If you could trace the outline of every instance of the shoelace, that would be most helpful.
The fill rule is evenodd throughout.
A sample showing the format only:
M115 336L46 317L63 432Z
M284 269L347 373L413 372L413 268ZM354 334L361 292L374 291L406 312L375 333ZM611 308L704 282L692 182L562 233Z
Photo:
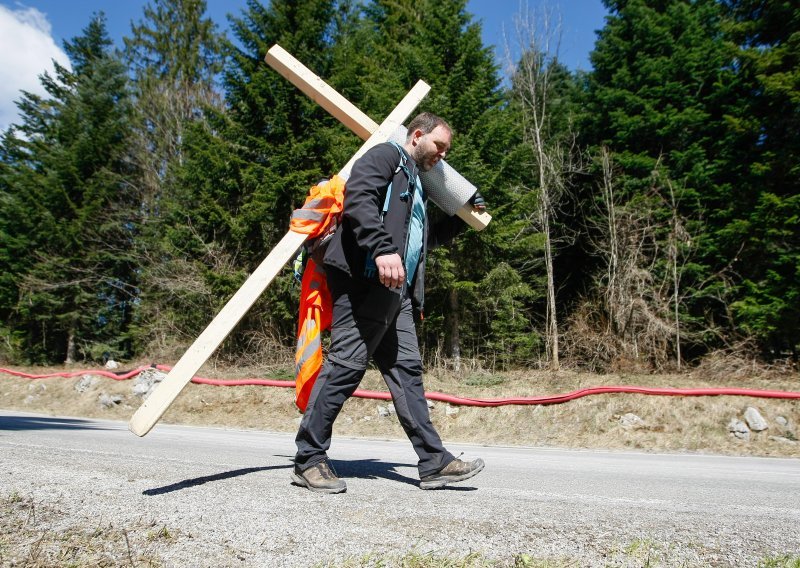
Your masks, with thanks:
M339 477L337 473L330 462L326 461L320 463L320 471L322 476L326 479L330 479L334 477L338 478Z

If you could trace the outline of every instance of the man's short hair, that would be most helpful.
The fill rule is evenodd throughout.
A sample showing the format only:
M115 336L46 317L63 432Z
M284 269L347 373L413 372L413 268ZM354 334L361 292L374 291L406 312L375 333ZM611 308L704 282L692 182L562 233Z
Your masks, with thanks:
M423 112L418 115L412 120L407 129L407 139L411 137L416 130L420 130L424 134L428 134L434 130L438 126L442 126L452 133L452 127L442 118L430 112Z

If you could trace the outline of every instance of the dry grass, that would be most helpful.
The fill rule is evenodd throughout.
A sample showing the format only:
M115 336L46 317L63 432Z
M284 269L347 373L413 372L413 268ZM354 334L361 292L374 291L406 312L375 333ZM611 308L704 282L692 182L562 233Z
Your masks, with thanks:
M508 560L497 560L489 559L478 553L472 553L462 557L450 557L419 553L412 551L401 556L390 556L378 554L370 554L334 563L320 564L314 568L367 568L386 567L409 568L577 568L587 565L582 559L565 557L561 558L543 558L524 553L516 555ZM623 545L614 543L606 552L604 566L613 566L621 568L710 568L716 564L703 561L697 556L691 546L687 548L668 543L662 543L647 539L638 539ZM758 568L800 568L800 557L789 555L778 557L769 557L761 559L758 564Z
M799 431L800 401L733 396L675 397L632 394L609 394L584 397L567 403L543 406L455 407L436 401L430 414L444 440L491 444L654 451L715 453L719 454L800 457ZM625 385L689 388L722 386L766 390L800 391L800 375L783 369L746 373L738 371L727 381L723 375L697 371L692 374L659 375L641 374L617 374L601 375L564 371L553 373L545 371L490 373L474 370L456 374L436 369L426 375L426 390L473 398L501 398L559 394L590 386ZM165 415L163 422L295 432L300 416L293 403L294 389L252 386L224 387L189 384ZM0 408L61 415L128 420L142 400L132 393L133 382L97 377L95 384L81 394L74 389L80 378L28 380L0 374ZM336 435L388 438L405 438L396 418L379 416L377 407L388 405L383 401L353 398L346 405L335 426ZM726 428L732 418L742 419L746 406L755 406L771 425L762 433L752 433L749 442L733 438ZM278 368L225 368L208 366L199 375L214 378L289 378L287 370ZM377 371L369 371L361 386L366 390L387 390ZM625 429L618 420L626 413L634 413L644 421L640 427ZM119 404L107 409L98 404L101 394L121 396ZM28 369L28 372L44 374L65 369ZM788 427L778 424L778 416L788 421Z
M0 565L39 568L58 566L63 568L91 566L99 567L128 566L156 567L162 565L155 551L156 545L163 544L165 527L158 527L154 524L142 522L123 527L117 527L100 520L95 521L70 519L53 503L41 503L14 493L7 496L0 496Z

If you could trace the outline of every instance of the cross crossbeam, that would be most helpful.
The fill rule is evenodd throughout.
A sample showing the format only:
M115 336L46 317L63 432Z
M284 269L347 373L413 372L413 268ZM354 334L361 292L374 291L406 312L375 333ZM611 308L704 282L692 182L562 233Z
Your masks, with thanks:
M368 139L379 125L280 46L276 44L268 50L265 60L269 65L363 140ZM450 215L457 215L474 229L483 230L491 220L491 215L484 211L478 211L466 203L477 189L453 169L444 161L440 161L432 171L420 175L426 191L433 201ZM391 136L393 140L402 144L405 140L405 129L401 128ZM342 169L349 174L349 166Z

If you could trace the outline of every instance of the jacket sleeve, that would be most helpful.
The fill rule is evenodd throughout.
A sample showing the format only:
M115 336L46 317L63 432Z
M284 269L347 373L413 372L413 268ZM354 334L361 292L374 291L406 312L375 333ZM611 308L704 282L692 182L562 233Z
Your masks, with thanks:
M389 144L381 144L371 149L355 162L345 188L343 214L348 221L359 247L369 252L374 257L398 252L397 247L393 244L391 236L384 228L381 218L381 214L387 186L392 179L398 160L397 150Z

